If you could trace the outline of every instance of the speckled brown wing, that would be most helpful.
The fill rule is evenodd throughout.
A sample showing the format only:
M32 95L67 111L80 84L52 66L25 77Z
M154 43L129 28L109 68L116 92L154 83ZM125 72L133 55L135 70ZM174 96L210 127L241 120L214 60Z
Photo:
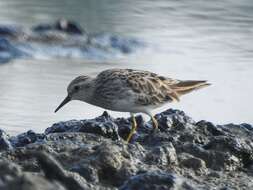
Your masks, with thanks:
M96 78L96 85L95 93L97 97L95 97L105 104L112 104L113 99L125 99L129 96L134 96L135 101L136 105L148 106L149 105L159 105L163 104L167 102L175 101L179 101L179 97L192 91L209 85L206 81L183 81L160 76L156 74L151 72L138 70L128 69L111 69L101 72Z
M180 81L176 80L157 75L157 74L151 72L145 71L131 70L127 70L127 80L128 84L131 88L136 94L137 96L136 103L140 105L158 105L176 100L178 101L179 99L177 92L170 88L170 86L179 82Z

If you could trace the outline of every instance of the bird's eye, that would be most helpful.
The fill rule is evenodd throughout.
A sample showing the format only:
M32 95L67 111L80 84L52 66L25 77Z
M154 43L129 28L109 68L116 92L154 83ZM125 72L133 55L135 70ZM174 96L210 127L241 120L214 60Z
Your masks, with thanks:
M80 86L74 86L74 90L77 91L80 89Z

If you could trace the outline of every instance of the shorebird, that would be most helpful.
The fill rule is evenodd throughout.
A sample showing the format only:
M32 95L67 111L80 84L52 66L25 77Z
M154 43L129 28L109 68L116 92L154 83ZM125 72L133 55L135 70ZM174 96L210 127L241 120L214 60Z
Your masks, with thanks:
M126 141L129 142L137 127L137 124L134 115L136 113L143 113L149 115L152 121L154 129L158 129L158 123L150 111L165 104L174 101L179 101L180 96L209 85L211 85L203 80L179 80L166 77L147 71L128 69L109 69L99 73L96 77L86 76L79 76L70 82L67 89L68 95L56 109L55 112L72 100L78 100L110 110L122 112L130 112L132 123L132 127Z

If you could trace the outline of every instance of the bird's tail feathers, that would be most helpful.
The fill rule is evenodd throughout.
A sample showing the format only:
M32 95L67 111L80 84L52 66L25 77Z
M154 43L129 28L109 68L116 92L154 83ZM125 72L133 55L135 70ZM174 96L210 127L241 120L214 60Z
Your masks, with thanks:
M195 90L202 89L200 88L206 87L212 84L208 83L206 82L208 81L200 81L188 80L186 81L181 81L176 84L172 85L171 87L175 92L178 96L180 96L191 92Z

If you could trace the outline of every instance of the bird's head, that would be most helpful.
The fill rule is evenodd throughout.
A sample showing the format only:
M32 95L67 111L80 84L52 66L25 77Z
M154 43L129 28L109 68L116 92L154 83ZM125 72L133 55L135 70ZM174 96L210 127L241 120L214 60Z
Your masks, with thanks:
M88 100L91 96L92 90L92 78L88 76L80 76L72 80L68 86L67 91L68 95L67 96L56 109L55 111L56 113L59 109L72 100L88 101Z

